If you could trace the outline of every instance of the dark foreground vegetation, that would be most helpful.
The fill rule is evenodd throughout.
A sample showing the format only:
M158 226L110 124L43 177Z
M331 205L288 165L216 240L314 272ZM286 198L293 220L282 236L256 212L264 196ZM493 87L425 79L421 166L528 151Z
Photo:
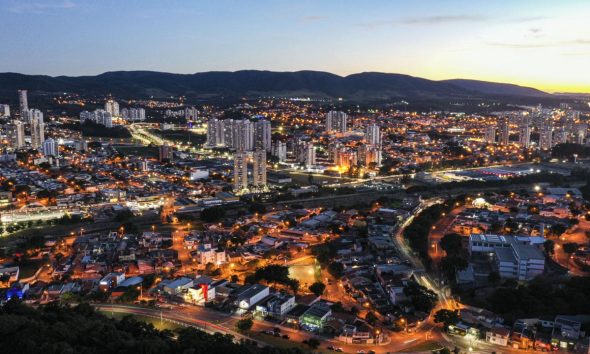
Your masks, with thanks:
M82 304L71 308L55 303L35 309L21 304L17 301L12 300L0 309L0 347L3 353L59 354L76 353L121 353L146 354L189 353L193 354L204 353L245 354L252 353L269 354L288 353L303 353L297 349L278 349L270 347L260 348L250 343L235 343L233 336L220 334L211 335L191 327L184 328L174 332L166 330L162 331L155 329L153 325L138 321L131 317L126 317L120 320L110 319L95 311L90 305Z

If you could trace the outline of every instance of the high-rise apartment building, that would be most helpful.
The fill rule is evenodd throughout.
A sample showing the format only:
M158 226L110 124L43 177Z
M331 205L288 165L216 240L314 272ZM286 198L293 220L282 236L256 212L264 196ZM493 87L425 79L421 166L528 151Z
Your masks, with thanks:
M366 127L365 132L365 140L368 144L377 146L381 146L381 140L380 129L378 125L374 124L371 124Z
M11 147L15 150L25 147L25 134L24 123L18 120L13 120L11 124L8 127L8 136Z
M526 121L521 124L519 128L519 145L524 148L529 148L530 146L530 140L531 130L528 121Z
M262 149L254 151L253 156L253 184L255 188L261 189L265 188L267 183L266 154L266 150Z
M263 149L268 152L270 152L272 147L271 142L271 122L266 120L258 120L254 125L254 137L255 135L254 145L255 149Z
M499 144L504 145L508 145L509 143L510 130L509 127L509 122L508 118L504 117L500 122L499 125Z
M274 142L273 146L272 155L278 158L279 162L283 162L286 161L287 157L287 144L284 142L278 140Z
M0 117L10 117L10 106L6 104L0 104Z
M347 126L348 116L346 113L339 111L331 111L326 114L326 132L338 132L343 133L347 131Z
M489 126L485 128L484 138L485 142L492 144L494 144L496 141L496 127L494 126Z
M248 186L248 169L247 165L248 161L248 154L245 152L236 152L234 155L234 178L233 182L234 186L234 190L238 193L243 192L241 191L247 190Z
M31 112L30 118L31 132L31 148L36 149L41 148L43 143L45 140L45 134L44 136L45 129L45 125L43 119L43 115L40 111L36 110L29 110L32 111L37 111L35 112Z
M58 144L54 139L50 138L46 140L45 140L42 145L42 151L45 156L50 156L57 157L59 148L58 149Z
M105 102L105 106L104 110L108 112L114 117L119 117L120 113L119 109L119 105L118 102L112 99L110 99Z
M21 115L21 119L23 119L23 112L28 111L28 103L27 90L18 90L19 102L19 110Z
M540 129L539 136L539 145L540 149L545 150L550 150L552 147L553 139L553 128L550 123L551 122L544 122Z

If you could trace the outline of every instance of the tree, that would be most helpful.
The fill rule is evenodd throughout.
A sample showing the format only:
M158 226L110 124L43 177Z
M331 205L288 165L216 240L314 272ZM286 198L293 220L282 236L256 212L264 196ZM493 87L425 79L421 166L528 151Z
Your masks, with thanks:
M245 332L250 330L252 328L253 324L253 320L249 318L243 318L236 322L236 329L241 332Z
M443 258L440 264L441 269L449 280L455 280L456 273L467 268L468 264L467 260L461 257L453 256L448 256Z
M324 283L320 282L316 282L309 286L309 290L317 296L321 296L324 293L326 286Z
M460 318L459 314L457 310L453 310L441 309L434 314L434 322L437 323L441 323L443 324L445 329L449 327L450 325L454 325L459 322Z
M564 225L560 224L555 224L551 226L551 232L557 237L561 236L566 230L567 229Z
M497 271L493 271L489 273L487 278L490 283L498 283L501 279L500 275Z
M578 250L579 246L578 244L574 242L569 242L571 243L565 243L562 245L563 247L564 252L571 255L572 254Z
M338 278L342 277L342 276L344 272L344 266L342 263L338 262L331 262L328 266L328 271L333 277Z
M377 322L378 318L377 317L373 312L369 311L365 316L365 321L370 324L372 325L373 324L376 322Z
M552 256L554 253L555 242L552 240L546 240L543 244L543 245L545 252L548 256Z
M213 207L207 208L203 210L202 210L200 215L201 219L202 220L206 222L214 222L224 217L225 216L225 212L224 208L217 206Z
M321 342L317 339L315 338L311 338L304 341L302 342L307 345L312 349L316 349L320 346Z
M448 255L456 255L460 254L463 248L462 242L462 238L459 234L455 233L444 235L440 241L441 247Z

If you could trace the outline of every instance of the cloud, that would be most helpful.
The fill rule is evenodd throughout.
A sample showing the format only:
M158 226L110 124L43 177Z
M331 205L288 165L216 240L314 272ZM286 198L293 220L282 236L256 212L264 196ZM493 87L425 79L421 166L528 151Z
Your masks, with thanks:
M528 31L534 34L538 34L543 31L542 30L541 28L530 28Z
M52 3L48 1L46 2L34 2L20 1L16 3L9 7L9 11L16 14L44 14L54 10L69 9L75 8L78 5L69 0L64 0L66 1Z
M590 45L590 39L578 39L574 40L561 41L547 42L525 43L500 42L496 42L492 41L485 42L486 45L514 49L527 49L538 48L559 47L563 46Z
M314 15L310 15L301 18L301 21L306 22L316 22L321 21L327 19L327 17L323 16Z
M487 22L510 23L519 23L537 21L547 19L550 17L540 16L512 17L512 18L493 17L476 14L462 14L458 15L446 15L424 16L402 18L393 20L378 20L357 24L357 26L368 29L372 29L386 26L403 25L435 25L451 23L474 23Z
M474 22L485 21L489 20L489 17L480 15L444 15L440 16L430 16L405 18L400 23L407 24L441 24L446 23L469 22Z

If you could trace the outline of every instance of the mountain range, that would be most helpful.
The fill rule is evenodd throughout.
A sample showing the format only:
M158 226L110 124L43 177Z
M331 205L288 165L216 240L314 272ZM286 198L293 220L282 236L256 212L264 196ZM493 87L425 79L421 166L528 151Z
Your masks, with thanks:
M38 94L77 93L88 95L102 95L111 94L118 97L131 98L182 96L201 99L272 96L287 97L342 98L353 101L369 101L399 99L459 99L505 97L550 98L551 94L536 89L511 84L461 79L436 81L407 75L375 72L366 72L344 76L340 76L326 72L313 71L279 72L250 70L231 72L214 71L191 74L179 74L149 71L113 71L94 76L59 76L29 75L14 73L0 73L0 97L14 97L17 89L25 89Z

